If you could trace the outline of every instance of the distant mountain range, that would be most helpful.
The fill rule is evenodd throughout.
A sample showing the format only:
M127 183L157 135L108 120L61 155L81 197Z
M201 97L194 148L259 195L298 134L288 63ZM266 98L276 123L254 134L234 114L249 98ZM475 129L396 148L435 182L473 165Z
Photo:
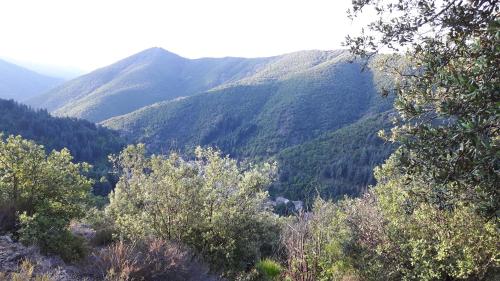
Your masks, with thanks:
M304 51L266 58L215 58L187 59L159 48L151 48L103 68L64 83L41 95L33 97L26 101L31 106L45 108L55 115L83 118L118 131L129 143L144 142L151 152L164 153L174 150L189 156L195 146L214 146L246 163L273 160L277 161L281 168L278 178L272 189L273 194L283 194L293 199L305 199L315 192L328 197L337 197L346 194L356 195L374 182L372 169L383 161L393 149L376 137L377 130L390 128L389 116L392 109L392 99L385 99L378 94L380 86L391 82L385 73L378 72L371 62L356 60L346 51Z
M202 93L194 94L153 104L122 116L118 116L102 122L106 126L122 131L127 136L135 140L144 142L157 151L190 147L200 144L218 146L232 155L240 157L268 157L274 155L286 147L300 144L326 132L338 129L355 122L365 116L385 111L391 108L391 101L380 99L377 93L373 73L369 71L362 72L362 63L350 63L351 56L347 52L339 51L306 51L267 59L266 63L254 72L240 80L224 84Z
M24 101L37 95L39 95L60 84L64 81L63 79L46 76L12 63L0 59L0 98L7 99L13 99L19 101Z
M77 117L97 122L119 115L125 114L153 103L188 96L206 91L223 84L237 80L247 76L263 65L270 59L248 59L234 58L189 60L159 48L151 48L106 67L97 70L70 81L42 95L27 101L31 105L47 109L57 115Z

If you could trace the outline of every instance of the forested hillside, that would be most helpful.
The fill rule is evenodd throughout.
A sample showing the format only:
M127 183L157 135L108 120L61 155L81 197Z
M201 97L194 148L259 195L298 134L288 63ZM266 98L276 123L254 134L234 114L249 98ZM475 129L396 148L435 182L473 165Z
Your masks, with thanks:
M364 192L369 185L375 184L375 179L372 170L384 162L394 150L395 146L387 143L378 136L378 130L386 130L391 127L390 116L394 114L391 111L364 118L353 124L332 132L326 133L314 139L303 144L291 147L279 152L275 158L280 164L279 178L272 187L271 192L291 198L301 198L312 201L319 195L324 198L332 198L339 199L345 195L358 196Z
M57 115L83 118L92 121L100 121L115 116L124 114L159 101L169 100L202 92L227 82L239 79L252 73L264 63L273 58L257 59L225 58L217 59L204 59L190 60L169 52L160 48L151 48L124 59L116 63L67 82L60 86L42 95L27 101L30 105L46 109Z
M322 136L327 136L368 116L389 110L393 99L381 98L378 91L380 83L387 83L384 76L370 68L362 72L364 63L360 61L351 63L352 57L345 51L306 51L281 56L252 76L233 83L226 84L208 92L180 99L158 103L122 116L115 117L101 123L106 126L121 131L130 142L145 142L150 151L157 152L180 151L190 153L197 145L217 147L233 157L254 162L269 159L281 153L283 149L290 147L300 150L302 145ZM333 159L341 158L353 171L331 175L331 180L323 192L324 195L358 194L368 184L373 183L372 168L384 160L389 150L373 135L388 122L376 117L369 125L346 128L344 132L354 130L356 145L366 144L365 157L372 159L358 168L347 155L358 148L353 145L345 152L338 150L329 154ZM279 166L284 168L282 175L283 182L281 192L292 198L304 199L306 194L305 188L316 183L322 173L311 173L299 180L289 162L298 160L291 157L277 157ZM329 169L330 162L315 162L324 156L317 155L323 151L309 149L305 156L310 160L306 170L317 169ZM333 141L346 143L351 140L339 140L335 136ZM347 180L355 172L359 178Z
M62 79L46 76L0 59L0 98L7 99L14 99L18 101L23 101L27 99L43 93L63 82Z
M108 159L108 155L119 152L125 144L117 132L84 120L80 120L73 118L62 118L52 117L46 110L35 110L11 100L4 100L0 99L0 132L3 132L5 138L7 135L20 135L25 138L36 141L39 144L43 145L48 152L64 148L68 148L71 152L75 161L80 162L84 161L94 165L93 173L95 178L99 181L99 175L106 175L109 166ZM110 189L109 183L108 184L98 185L96 192L106 194Z

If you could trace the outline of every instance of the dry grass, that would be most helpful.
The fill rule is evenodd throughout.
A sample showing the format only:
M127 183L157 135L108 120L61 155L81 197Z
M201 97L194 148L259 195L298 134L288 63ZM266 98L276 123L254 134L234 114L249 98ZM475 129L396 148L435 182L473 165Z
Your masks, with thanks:
M35 274L35 265L31 261L27 260L23 260L19 266L18 272L14 272L10 274L5 273L0 271L0 281L52 281L54 280L49 273L41 274Z
M108 281L149 280L169 280L173 281L208 280L208 268L200 262L185 248L177 244L158 239L152 239L144 242L128 242L118 241L111 245L102 249L95 255L94 264L94 268L98 270L98 275Z

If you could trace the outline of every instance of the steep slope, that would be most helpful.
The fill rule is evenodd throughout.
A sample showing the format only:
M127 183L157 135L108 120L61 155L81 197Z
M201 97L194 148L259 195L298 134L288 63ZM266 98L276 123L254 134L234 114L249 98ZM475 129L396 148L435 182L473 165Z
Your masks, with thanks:
M18 101L23 101L27 99L43 93L63 82L62 79L46 76L27 69L0 59L0 98L7 99L14 99Z
M383 99L378 94L378 85L386 82L384 76L371 69L362 72L363 62L350 63L351 56L341 51L305 51L277 57L254 74L237 81L225 84L204 93L180 99L157 103L125 115L112 118L103 122L105 126L121 131L129 140L146 143L152 152L166 152L170 150L191 151L196 145L215 146L234 157L256 161L272 158L277 159L282 169L280 180L273 189L274 194L285 194L291 198L306 198L306 187L322 180L321 186L315 186L325 195L334 197L344 194L356 194L368 184L373 183L372 168L383 161L390 151L375 136L375 132L387 125L386 118L376 117L373 121L369 117L392 109L392 99ZM315 170L344 165L348 166L342 174L321 178ZM308 147L312 144L320 146L351 145L349 149L332 152ZM290 163L305 161L308 175L301 174L302 167ZM364 162L354 159L359 152L370 159ZM339 163L331 159L343 159ZM282 152L289 147L291 152Z
M350 125L335 131L326 133L308 142L282 150L273 159L280 163L280 167L278 179L271 189L272 194L279 194L291 198L307 198L313 200L318 194L325 198L339 198L346 194L356 196L365 191L367 186L375 184L375 180L372 171L376 166L381 164L395 149L394 145L386 143L377 135L379 130L388 130L391 126L390 117L393 113L389 111L366 117Z
M63 148L68 148L77 162L85 161L95 165L91 175L96 179L98 184L94 187L96 193L103 194L107 193L111 188L110 184L99 182L100 176L107 176L107 172L110 168L107 158L110 153L118 153L123 147L125 143L118 133L114 131L84 120L78 120L74 118L63 118L53 117L44 110L34 110L25 105L19 104L11 100L4 100L0 99L0 130L5 136L12 135L20 135L45 146L46 150L50 151L54 149L59 150Z
M104 126L123 131L126 136L134 140L145 142L155 151L192 147L196 145L214 145L235 156L242 157L269 157L284 148L302 143L328 131L332 131L354 122L372 111L380 112L391 108L391 100L379 100L373 78L373 74L369 71L361 72L362 64L349 62L350 57L343 52L327 52L311 51L291 54L281 57L253 76L234 83L225 85L205 93L177 100L158 103L128 114L103 121Z
M46 109L57 115L83 118L92 121L100 121L115 116L128 113L139 108L158 102L191 95L208 90L221 84L242 78L252 73L270 58L264 59L249 59L233 58L189 60L159 48L151 48L106 67L102 68L70 81L43 95L27 101L31 105Z

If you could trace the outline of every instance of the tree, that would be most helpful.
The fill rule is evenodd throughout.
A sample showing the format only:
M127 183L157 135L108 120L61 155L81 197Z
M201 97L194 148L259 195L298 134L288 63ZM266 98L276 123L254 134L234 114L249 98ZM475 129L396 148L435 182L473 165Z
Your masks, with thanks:
M496 280L498 276L498 259L500 234L497 220L482 216L474 207L462 202L457 202L452 209L442 209L431 203L423 203L413 199L410 191L428 184L425 179L415 179L409 182L406 177L402 176L398 164L397 153L375 172L378 182L375 191L377 202L377 207L384 220L382 227L385 237L376 246L380 255L377 259L383 262L383 268L395 269L397 280L402 278L408 280Z
M378 17L358 36L348 36L346 42L354 54L370 59L370 66L379 65L381 72L390 72L395 76L394 83L388 83L384 93L396 93L395 108L398 114L395 126L388 135L381 135L400 146L385 164L376 169L377 186L361 199L344 200L331 207L337 216L330 215L324 228L337 229L337 235L324 236L322 253L311 253L309 257L325 261L318 269L318 275L340 280L352 276L368 280L497 280L499 272L499 178L499 88L498 66L500 62L499 2L494 0L354 0L350 16L355 19L372 7ZM321 209L313 209L308 225L325 216ZM394 51L391 55L376 56L380 51Z
M195 249L216 269L241 270L262 256L268 254L276 242L278 233L277 216L272 213L265 188L269 185L275 173L275 165L267 164L243 171L235 161L221 155L217 150L196 148L196 160L187 162L174 153L167 157L154 155L150 157L146 157L144 144L127 147L114 161L120 173L120 178L114 191L110 196L110 203L106 210L107 214L113 218L117 228L122 237L130 240L152 237L181 242Z
M103 127L87 121L64 117L53 117L45 110L36 110L11 100L4 100L0 99L0 131L3 131L5 135L21 135L23 138L33 140L38 144L43 145L46 151L59 150L66 148L70 150L74 161L79 162L87 162L93 165L89 175L95 182L93 189L94 194L103 196L107 195L114 185L115 181L109 174L111 168L107 160L107 156L112 153L117 153L123 149L125 141L119 137L118 132ZM100 180L102 177L105 181Z
M446 0L420 0L416 1L404 0L392 1L356 0L350 13L351 18L359 17L366 9L373 8L376 12L378 19L367 26L367 31L356 37L347 37L346 43L354 53L363 56L372 56L384 48L404 53L405 64L395 67L394 59L386 59L384 67L391 67L398 80L393 89L397 97L395 104L401 122L393 129L387 139L400 144L399 166L409 181L417 177L427 179L427 184L411 189L411 195L418 200L435 204L441 208L452 208L457 204L471 204L486 216L494 216L499 210L500 197L498 188L500 164L498 159L500 139L499 131L500 123L498 103L500 99L498 92L500 85L498 68L500 64L499 5L498 0L472 0L468 1Z
M84 214L84 205L89 195L92 182L83 175L91 168L87 163L76 164L72 162L72 156L68 150L54 151L47 155L43 146L38 145L19 136L10 136L4 141L3 135L0 134L0 205L5 206L2 211L10 214L6 216L13 218L0 226L6 231L17 231L23 241L40 246L43 251L61 254L63 258L74 259L81 253L76 253L69 243L75 242L74 247L78 246L67 228L71 220L80 217Z
M397 279L416 280L494 279L498 277L498 216L500 199L498 187L499 177L499 86L498 67L500 63L499 2L483 0L460 1L408 0L387 1L362 0L353 2L351 17L357 17L371 7L379 17L358 37L347 37L347 44L355 54L370 58L385 48L397 52L397 54L382 56L379 67L393 72L397 79L392 88L385 90L396 94L395 108L398 114L396 125L385 138L399 145L398 149L384 165L376 171L378 183L375 189L375 206L382 218L380 227L383 231L369 240L380 241L369 247L360 250ZM372 266L358 267L354 266L360 275L368 279L374 277L366 270ZM351 231L363 225L362 220L353 224ZM363 245L363 240L356 240L355 245ZM353 232L365 233L362 228Z

